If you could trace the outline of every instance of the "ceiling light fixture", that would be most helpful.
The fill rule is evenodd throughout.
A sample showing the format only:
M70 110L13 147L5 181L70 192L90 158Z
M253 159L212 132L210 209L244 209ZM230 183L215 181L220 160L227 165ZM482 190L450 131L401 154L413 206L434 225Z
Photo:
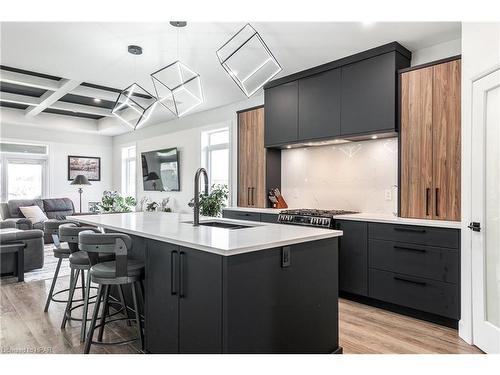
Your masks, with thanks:
M220 63L229 75L247 97L250 97L280 72L282 68L260 35L250 24L247 24L241 29L223 45L216 52Z
M143 126L150 117L157 104L157 99L142 87L136 83L134 83L120 93L111 113L134 130L135 130Z
M371 139L375 140L376 139L379 137L377 135L373 135L372 137L371 135Z
M179 61L179 28L184 27L188 24L184 21L171 21L170 24L177 28L177 60L166 66L151 74L151 77L159 103L169 110L179 118L189 112L204 102L203 94L200 75L184 64Z
M92 99L95 101L93 102L100 103L101 101L101 99L97 98Z
M130 127L131 129L136 130L144 125L149 119L157 104L157 98L150 93L137 83L133 83L122 91L120 93L112 109L111 113L120 120ZM134 45L130 45L126 48L131 55L142 55L142 47ZM136 69L136 60L134 60L134 76ZM100 102L101 100L97 98L93 101Z

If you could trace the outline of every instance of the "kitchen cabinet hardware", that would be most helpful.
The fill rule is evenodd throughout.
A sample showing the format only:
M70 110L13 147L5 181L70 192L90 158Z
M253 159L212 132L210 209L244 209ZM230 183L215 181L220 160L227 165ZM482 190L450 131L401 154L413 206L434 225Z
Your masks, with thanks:
M395 245L392 247L397 250L401 250L417 252L424 253L427 251L424 249L420 249L403 246Z
M410 283L411 283L418 285L425 286L428 284L425 282L413 280L398 276L393 276L394 280Z
M174 251L171 252L171 294L175 296L178 292L178 283L179 281L177 272L178 266L178 252L174 250Z

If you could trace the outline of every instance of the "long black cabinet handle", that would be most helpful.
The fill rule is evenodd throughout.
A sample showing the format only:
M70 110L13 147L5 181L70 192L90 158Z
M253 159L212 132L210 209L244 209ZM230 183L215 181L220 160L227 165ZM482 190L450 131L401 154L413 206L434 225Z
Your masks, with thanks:
M181 298L185 298L184 281L185 276L184 273L185 273L184 266L184 260L185 254L182 250L180 253L179 273L180 284L179 291L179 297Z
M178 263L178 252L174 250L174 251L171 252L171 294L176 296L177 292L177 287L178 279L177 275Z
M425 286L428 284L425 282L412 280L397 276L393 276L394 280L410 283L416 284L421 286Z
M436 188L435 191L435 213L438 218L439 215L439 188Z
M248 213L237 213L238 216L250 216L250 214Z
M429 200L430 188L426 188L426 216L430 215L429 214Z
M248 187L247 190L247 205L250 206L250 187Z
M405 227L394 227L393 229L396 231L404 232L419 233L424 233L427 231L424 229L409 228Z
M408 247L395 245L392 247L397 250L413 251L416 252L424 253L427 251L424 249L420 249Z
M253 206L255 204L254 201L254 192L255 188L253 187L251 187L251 205Z

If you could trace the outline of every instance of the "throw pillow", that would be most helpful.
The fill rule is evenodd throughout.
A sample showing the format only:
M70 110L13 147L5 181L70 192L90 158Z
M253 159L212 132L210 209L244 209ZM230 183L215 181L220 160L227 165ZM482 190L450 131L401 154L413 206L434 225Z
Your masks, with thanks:
M29 220L34 224L46 221L48 219L44 212L41 210L39 206L35 205L36 206L19 207L19 209L25 217Z

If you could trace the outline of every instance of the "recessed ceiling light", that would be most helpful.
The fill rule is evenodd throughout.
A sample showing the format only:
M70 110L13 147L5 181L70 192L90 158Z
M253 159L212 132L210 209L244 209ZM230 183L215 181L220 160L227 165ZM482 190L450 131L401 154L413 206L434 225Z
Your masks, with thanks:
M100 103L101 101L101 99L97 98L92 99L95 101L93 102Z
M289 149L293 146L290 145L287 145L286 148Z
M372 139L376 139L379 137L376 135L374 135L370 138Z
M367 21L363 21L362 24L363 26L368 27L369 27L375 24L375 22Z

